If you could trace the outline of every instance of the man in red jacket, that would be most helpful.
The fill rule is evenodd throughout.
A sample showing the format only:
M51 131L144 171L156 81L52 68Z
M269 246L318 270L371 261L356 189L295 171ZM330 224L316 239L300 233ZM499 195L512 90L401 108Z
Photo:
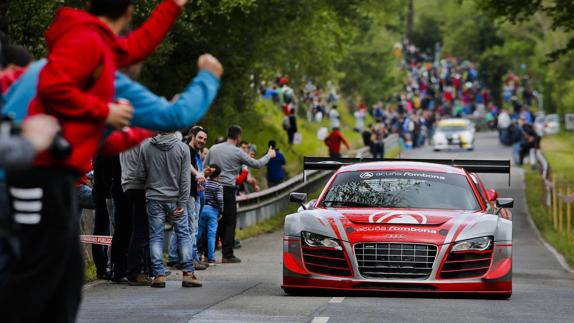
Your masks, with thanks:
M50 319L56 322L74 322L81 298L81 289L83 282L83 264L79 241L79 228L77 216L77 195L74 185L79 176L87 171L98 146L104 139L106 125L118 129L128 126L132 115L132 106L113 104L114 90L114 75L117 68L135 63L144 59L154 51L170 28L188 0L164 0L141 27L122 39L118 34L129 25L134 9L134 0L90 0L88 12L68 8L60 9L46 35L49 51L47 64L40 74L36 97L29 109L29 115L43 114L52 115L59 120L64 138L72 145L71 157L60 159L50 152L39 155L35 161L35 167L23 173L8 175L9 189L15 210L15 218L19 219L21 256L13 265L8 281L0 282L0 303L6 310L2 315L3 322L29 322Z
M328 146L329 150L329 156L335 158L341 158L340 148L341 150L341 142L345 145L347 149L350 149L350 146L347 140L340 131L339 127L335 127L332 131L328 136L328 137L324 139L324 143Z

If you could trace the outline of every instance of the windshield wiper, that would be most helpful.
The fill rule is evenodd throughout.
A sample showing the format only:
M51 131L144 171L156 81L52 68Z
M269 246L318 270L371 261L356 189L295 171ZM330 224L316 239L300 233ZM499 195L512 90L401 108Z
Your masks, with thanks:
M349 201L345 201L330 200L322 201L321 204L328 207L332 207L336 205L339 206L349 206L368 207L372 207L372 204L362 203L363 202Z

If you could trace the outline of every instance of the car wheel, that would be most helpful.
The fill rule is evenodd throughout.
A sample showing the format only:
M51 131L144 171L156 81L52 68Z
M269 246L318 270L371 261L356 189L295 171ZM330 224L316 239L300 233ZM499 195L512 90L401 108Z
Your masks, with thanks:
M473 151L474 149L474 147L471 147L466 149L469 151Z
M433 151L435 152L439 152L440 150L441 149L434 148Z

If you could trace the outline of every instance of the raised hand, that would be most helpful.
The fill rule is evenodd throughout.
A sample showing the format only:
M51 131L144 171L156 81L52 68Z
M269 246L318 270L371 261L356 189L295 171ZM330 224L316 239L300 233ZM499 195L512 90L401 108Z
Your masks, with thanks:
M210 72L216 76L217 78L221 78L221 76L223 73L223 67L219 60L213 56L209 54L204 54L199 57L198 62L198 68L201 70L206 70Z

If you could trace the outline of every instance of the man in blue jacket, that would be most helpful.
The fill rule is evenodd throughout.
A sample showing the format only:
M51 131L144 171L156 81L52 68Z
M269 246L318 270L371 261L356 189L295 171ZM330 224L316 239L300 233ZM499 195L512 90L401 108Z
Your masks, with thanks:
M283 168L286 162L284 155L280 152L278 148L276 148L276 144L275 140L269 140L268 146L273 148L276 152L276 158L270 160L267 166L267 177L268 187L272 187L277 185L284 181L285 177L285 173Z
M118 71L115 78L115 98L128 99L134 108L134 113L130 126L160 131L173 131L188 127L201 119L205 114L216 95L220 85L219 79L223 72L223 68L217 59L207 53L201 56L198 61L199 73L181 94L175 103L170 103L164 98L157 96L144 86ZM47 60L39 60L31 65L28 69L8 90L4 96L3 114L10 116L18 124L26 117L29 104L36 95L36 90L38 82L38 75L46 64Z
M174 103L170 103L164 98L157 96L145 87L118 71L115 76L115 98L128 99L134 108L134 113L131 126L160 131L172 131L190 126L197 122L205 115L214 99L220 86L220 78L223 72L223 68L218 60L209 54L201 56L198 61L199 73L185 89ZM11 117L16 124L21 124L28 112L28 107L36 95L39 73L46 64L46 60L40 60L30 65L26 72L8 89L3 98L5 103L2 109L2 114Z

